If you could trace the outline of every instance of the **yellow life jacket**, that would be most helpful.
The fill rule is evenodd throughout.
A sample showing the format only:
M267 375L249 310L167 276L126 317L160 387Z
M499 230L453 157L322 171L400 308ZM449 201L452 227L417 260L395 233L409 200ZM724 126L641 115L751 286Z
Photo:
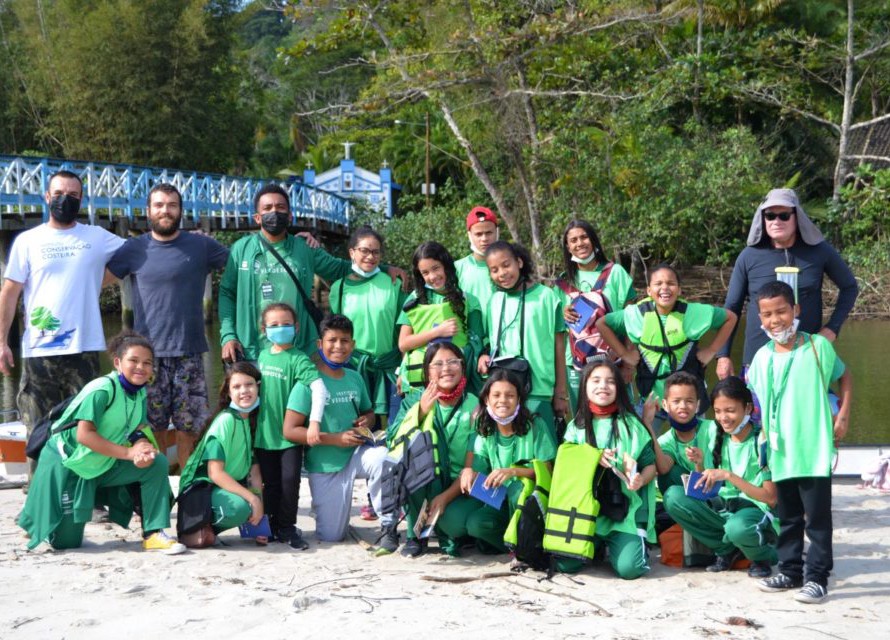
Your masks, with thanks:
M558 449L551 484L543 542L544 550L556 555L591 561L594 555L594 539L597 518L600 511L600 503L594 496L594 478L603 451L588 444L563 443Z

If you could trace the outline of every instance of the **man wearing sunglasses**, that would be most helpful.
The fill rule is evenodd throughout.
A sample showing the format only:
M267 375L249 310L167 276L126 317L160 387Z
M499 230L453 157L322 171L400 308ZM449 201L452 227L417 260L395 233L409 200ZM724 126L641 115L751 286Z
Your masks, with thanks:
M859 291L856 280L849 267L834 248L829 244L805 212L795 191L791 189L772 189L756 210L747 239L747 246L738 257L734 266L724 306L739 315L746 300L753 301L762 285L778 279L788 282L795 291L800 309L799 330L811 333L820 333L833 342L854 304ZM758 349L770 340L760 327L757 304L748 304L744 348L742 363L747 367ZM839 289L838 299L827 323L823 324L822 282L826 275ZM734 335L718 353L717 374L721 379L734 374L735 370L729 356Z

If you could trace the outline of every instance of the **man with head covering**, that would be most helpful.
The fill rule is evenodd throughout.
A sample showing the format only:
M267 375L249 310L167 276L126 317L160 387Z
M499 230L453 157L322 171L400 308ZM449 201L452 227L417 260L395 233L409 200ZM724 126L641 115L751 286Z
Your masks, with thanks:
M756 210L747 239L747 245L735 262L724 306L739 315L746 299L753 303L748 305L743 365L747 366L759 348L768 342L769 338L760 328L757 305L753 302L758 291L766 283L781 279L792 286L800 306L799 329L809 333L819 333L833 342L852 308L858 294L858 286L852 271L834 248L829 244L801 206L798 196L793 189L772 189ZM823 325L822 283L825 275L839 288L838 300L828 322ZM735 373L729 356L733 336L718 353L717 374L721 379Z
M483 312L487 309L488 302L496 289L490 277L484 255L487 248L499 238L497 217L491 209L483 206L477 206L470 211L466 219L466 227L471 250L470 254L455 262L460 287L462 291L470 293L478 299Z

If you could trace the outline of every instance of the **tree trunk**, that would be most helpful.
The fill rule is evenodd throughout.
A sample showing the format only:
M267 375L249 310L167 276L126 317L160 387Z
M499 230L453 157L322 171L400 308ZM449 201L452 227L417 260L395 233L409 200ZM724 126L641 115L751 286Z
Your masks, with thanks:
M849 136L853 113L855 64L853 35L854 31L854 0L847 0L847 30L845 54L845 72L843 96L843 108L839 134L838 155L833 181L833 201L837 202L840 197L840 192L846 176L848 161L847 157Z

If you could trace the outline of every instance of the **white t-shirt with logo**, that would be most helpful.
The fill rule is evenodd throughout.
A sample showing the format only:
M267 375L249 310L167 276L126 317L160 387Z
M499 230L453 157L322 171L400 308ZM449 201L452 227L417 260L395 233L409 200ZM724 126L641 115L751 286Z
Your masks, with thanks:
M124 240L100 227L77 223L71 229L57 229L44 224L20 234L14 241L4 278L23 284L25 327L22 343L22 357L44 357L105 350L105 343L99 305L99 294L106 264Z

